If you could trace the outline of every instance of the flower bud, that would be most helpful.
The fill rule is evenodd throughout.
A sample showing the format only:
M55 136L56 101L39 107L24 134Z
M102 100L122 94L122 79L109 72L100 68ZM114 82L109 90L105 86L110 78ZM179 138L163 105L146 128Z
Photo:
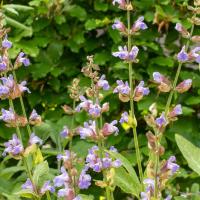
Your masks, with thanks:
M192 79L188 79L186 80L185 80L177 85L176 90L177 92L182 93L186 92L187 91L191 88L192 84Z

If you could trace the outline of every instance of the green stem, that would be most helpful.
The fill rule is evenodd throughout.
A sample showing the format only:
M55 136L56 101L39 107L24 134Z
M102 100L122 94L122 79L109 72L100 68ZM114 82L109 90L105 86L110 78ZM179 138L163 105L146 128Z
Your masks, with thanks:
M136 152L137 163L139 172L140 180L142 184L143 181L143 174L141 160L141 156L139 147L139 143L138 141L136 125L133 128L133 133L134 141ZM132 62L129 62L129 83L131 91L130 92L130 117L135 120L134 105L133 96L134 92L133 85L133 80L132 75L133 77L133 71ZM127 14L128 30L128 50L130 53L131 49L131 36L130 31L131 27L130 16L130 12L131 11L127 10Z
M47 200L51 200L51 197L49 191L46 192Z
M165 116L167 117L170 107L175 91L179 77L183 64L184 63L180 62L179 63L174 80L172 85L172 89L168 97L165 109ZM155 163L155 171L154 169L155 176L155 189L154 196L156 200L158 197L159 188L158 183L157 176L159 168L159 152L156 152ZM187 41L185 50L186 50L187 53L190 44L190 40L193 34L194 29L194 25L193 23L191 29L190 33L190 37ZM159 145L162 138L163 134L161 134L158 141L157 139L156 142L157 149L159 149Z
M18 97L20 98L20 102L22 110L24 117L28 120L25 108L24 102L22 96ZM26 126L27 127L27 131L29 135L30 136L32 132L31 129L31 128L28 122ZM17 84L17 79L15 71L14 70L12 71L14 78L14 79Z
M71 124L71 130L73 130L74 126L75 114L74 112L73 114ZM73 136L70 138L69 145L69 150L71 153L72 148L72 144ZM75 100L73 100L73 112L75 110L76 104Z

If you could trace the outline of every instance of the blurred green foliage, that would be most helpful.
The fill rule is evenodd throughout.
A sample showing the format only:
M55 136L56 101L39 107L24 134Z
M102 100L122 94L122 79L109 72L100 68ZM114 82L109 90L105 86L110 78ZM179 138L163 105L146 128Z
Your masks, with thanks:
M34 108L41 114L45 123L41 126L35 128L35 132L49 144L42 150L49 163L53 175L57 172L53 168L57 168L55 156L60 149L59 133L64 125L70 125L72 119L65 115L61 107L63 105L72 103L69 97L67 87L74 77L79 77L83 86L87 86L88 80L79 72L86 61L86 55L94 55L96 64L100 64L101 72L105 74L111 85L118 79L128 80L128 66L112 56L111 52L117 49L117 45L122 45L126 42L117 31L110 29L115 18L119 18L126 23L125 13L111 5L112 0L34 0L30 1L24 0L4 1L2 9L5 16L5 25L12 28L9 34L10 40L14 43L14 47L10 51L12 58L15 58L19 51L23 50L31 59L31 67L21 69L16 73L20 80L27 79L32 93L24 97L28 114ZM147 98L137 104L138 127L139 139L143 160L143 167L147 165L148 153L147 143L145 134L147 130L142 116L146 114L150 105L154 102L158 102L158 107L161 112L166 104L167 95L158 94L155 86L151 84L152 72L157 71L167 75L173 79L177 68L177 62L174 56L180 49L184 41L174 29L175 22L182 22L188 29L191 25L186 18L190 18L190 13L187 9L188 0L133 0L134 9L132 22L139 16L143 15L150 29L136 36L132 42L140 48L139 57L140 62L134 65L134 74L136 81L145 80L150 85L151 93ZM190 92L174 98L174 103L182 103L184 110L183 116L168 129L163 143L166 149L165 159L172 154L176 155L177 161L181 166L180 174L168 185L167 191L175 196L188 192L195 193L199 192L200 177L190 169L186 161L179 150L175 140L175 134L180 134L196 145L200 147L200 103L200 73L196 64L188 64L183 67L179 80L192 78L194 84ZM25 178L22 167L11 167L15 161L5 158L0 165L0 194L9 199L13 199L12 194L18 190ZM120 129L120 136L108 138L107 146L115 145L124 156L135 166L136 161L132 134ZM110 92L105 94L105 101L110 101L110 113L105 115L105 120L119 119L121 112L128 109L129 104L121 104L116 96ZM87 154L87 150L92 144L76 137L73 143L73 149L79 156L83 157ZM3 124L0 124L1 150L3 150L2 143L10 137L14 130L6 128ZM85 192L95 194L96 199L102 194L101 190L94 186ZM82 124L88 117L82 113L76 116L76 125ZM116 193L116 199L123 199L126 195L117 188ZM1 101L0 107L5 107L7 102ZM200 34L200 29L196 28L195 35ZM200 199L194 196L188 199ZM180 196L175 199L182 199ZM19 4L18 6L11 4Z

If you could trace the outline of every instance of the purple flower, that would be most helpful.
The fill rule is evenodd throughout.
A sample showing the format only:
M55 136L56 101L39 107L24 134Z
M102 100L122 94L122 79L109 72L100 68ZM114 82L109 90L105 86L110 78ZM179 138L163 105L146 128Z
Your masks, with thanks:
M137 87L135 88L134 93L134 101L140 101L143 97L144 96L148 95L150 93L149 88L145 87L144 86L144 81L141 81Z
M102 159L102 165L104 169L110 168L112 165L112 158L111 158L108 156L106 156L106 157Z
M142 16L138 18L132 27L132 32L136 32L140 30L144 30L148 28L147 25L142 21L144 21L144 17Z
M185 47L184 45L179 53L178 52L177 58L179 62L184 62L188 61L188 57L189 59L187 52L185 51Z
M183 27L181 23L176 23L175 29L179 32L181 32L183 29Z
M171 200L173 198L171 197L173 196L169 195L163 200Z
M182 107L179 103L178 106L177 104L169 114L170 117L175 117L182 114Z
M154 72L153 75L153 80L158 83L160 83L164 80L163 79L164 76L158 72Z
M68 161L71 157L71 154L69 150L65 150L65 151L64 155L61 154L57 155L57 157L58 161L63 160L64 162Z
M90 104L89 110L88 111L89 115L90 115L95 118L99 117L101 113L101 107L97 104Z
M115 125L118 123L117 120L115 120L110 123L105 123L102 129L102 132L104 136L106 136L110 135L114 133L114 135L118 135L119 130Z
M50 185L50 181L46 181L40 190L40 193L43 194L44 194L48 191L51 191L49 192L54 193L55 192L55 188L54 187Z
M29 140L29 145L37 144L42 145L43 141L37 136L36 137L35 133L32 133Z
M175 163L176 161L176 157L174 156L170 156L170 157L167 161L167 169L170 170L171 174L172 175L177 172L180 167L178 167L180 166Z
M3 58L0 56L0 72L7 70L7 62L6 64L7 59L4 55Z
M88 189L88 188L91 184L91 177L88 173L87 175L85 170L82 170L81 174L80 175L78 183L78 187L81 189Z
M16 120L16 117L14 112L11 107L10 109L9 107L9 110L6 110L2 108L1 110L2 114L0 117L0 120L5 121L3 122L9 123Z
M81 139L84 139L88 137L92 137L95 138L97 134L96 133L96 125L95 121L89 121L89 124L88 122L84 122L84 127L77 128L79 129L77 130L80 135Z
M29 118L29 120L34 121L38 120L40 117L41 119L40 114L39 116L35 109L33 109Z
M30 179L28 178L24 184L22 185L22 189L27 189L33 191L34 191L34 188L32 183Z
M26 81L22 81L19 85L18 83L19 88L22 93L26 91L29 93L32 93L30 91L26 86L27 82Z
M20 52L17 58L17 62L16 60L17 63L21 63L26 67L30 65L30 61L26 56L24 52Z
M126 8L126 1L124 0L113 0L112 3L114 5L117 3L119 6L119 8L124 9Z
M121 160L117 159L112 162L112 167L117 168L119 168L122 164Z
M165 117L165 113L163 112L159 118L156 118L155 122L156 120L156 125L160 128L166 126L167 125L167 121Z
M68 182L69 182L69 176L64 167L61 167L61 175L55 177L53 181L54 182L54 186L57 187L65 186L64 185Z
M88 111L90 107L90 106L92 103L92 101L90 100L88 100L83 96L78 97L80 98L81 102L76 108L76 110L75 108L76 112L80 112L81 110L82 109L86 111Z
M64 126L62 131L60 133L61 137L65 138L69 136L69 130L67 126Z
M141 198L139 199L144 200L150 200L151 198L154 194L154 192L155 184L153 179L148 178L143 181L143 182L145 186L145 192L141 192Z
M97 87L100 89L103 88L103 90L109 90L110 87L107 80L105 80L105 75L102 75L100 79L99 79L97 83Z
M58 197L64 197L68 196L70 191L69 188L66 187L63 189L58 190Z
M10 91L8 87L6 86L0 85L0 97L3 97L9 94Z
M123 47L119 46L118 49L120 51L116 52L115 52L111 54L115 57L118 57L123 60L132 61L134 61L135 63L136 59L136 58L138 54L139 50L137 46L133 46L130 52L128 52L128 50L126 46Z
M113 93L120 93L124 95L129 95L130 93L130 89L129 85L127 81L125 83L121 80L117 80L117 82L118 86L114 89Z
M126 122L127 124L128 120L128 116L129 118L128 112L123 112L121 116L121 119L119 121L121 124Z
M4 38L4 40L2 42L2 46L3 48L7 48L8 49L12 47L12 42L10 42L7 38L7 34Z
M7 77L4 77L0 78L1 82L2 80L3 85L9 88L9 89L13 88L15 83L12 75L11 74Z
M176 89L179 93L183 93L187 91L191 88L192 84L192 79L187 79L177 85Z
M125 26L120 20L116 19L114 22L113 26L112 24L112 29L116 29L122 32L125 32L126 31L126 27Z
M183 27L181 23L176 23L175 29L180 33L181 33L184 38L189 38L190 35L188 31Z
M24 149L22 144L20 140L18 138L16 134L13 134L12 139L5 143L4 144L5 148L6 147L2 155L5 156L6 156L7 153L12 155L15 156L16 156L22 153Z
M199 65L200 63L200 47L196 47L189 53L189 57L191 57L192 61L194 59Z

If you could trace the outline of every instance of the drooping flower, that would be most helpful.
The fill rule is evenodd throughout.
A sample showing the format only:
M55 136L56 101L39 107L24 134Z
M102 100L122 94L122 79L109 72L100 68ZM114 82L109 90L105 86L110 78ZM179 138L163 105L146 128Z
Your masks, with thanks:
M91 177L88 173L87 175L85 170L82 170L82 171L79 178L78 183L78 187L81 189L88 189L91 184Z
M32 125L36 125L40 124L42 120L41 121L41 116L39 115L38 114L35 109L33 109L30 115L29 119L29 123Z
M69 130L67 126L64 126L62 131L60 133L61 137L65 138L69 136Z
M7 39L7 35L6 35L3 40L2 43L2 47L8 49L12 47L12 42L11 42Z
M176 91L180 93L183 93L187 91L191 88L192 84L192 79L187 79L183 81L176 86Z
M69 182L69 176L64 167L61 167L61 175L55 177L53 181L54 182L54 186L57 187L65 186L64 185L68 182Z
M43 195L44 194L48 191L50 191L52 193L56 192L55 191L55 189L52 185L51 187L50 181L46 181L43 185L41 189L40 188L40 193Z
M120 31L121 32L125 32L126 31L126 27L125 26L120 20L116 19L114 22L113 26L112 24L112 29L115 29Z
M155 119L156 124L159 128L164 127L167 125L167 121L165 117L165 113L163 112L160 117L156 118L156 121Z
M96 85L98 89L99 87L99 89L103 88L103 90L109 90L110 87L108 82L109 81L105 80L105 75L102 75L98 81Z
M29 140L29 145L37 144L42 145L43 141L37 136L36 137L35 133L32 133Z
M123 46L119 46L118 49L120 51L112 53L113 56L115 57L119 57L121 59L126 61L137 62L136 58L138 54L139 50L137 46L133 46L130 52L128 52L127 46L121 47Z
M106 136L110 135L114 133L114 135L118 135L119 130L115 125L118 123L117 120L115 120L110 123L105 123L102 129L103 130L101 130L103 135Z
M169 92L171 89L171 82L164 76L160 73L158 72L154 72L153 75L153 79L156 84L158 84L158 87L159 91L164 92Z
M144 21L144 17L142 16L140 16L133 25L131 30L132 32L136 32L140 30L144 30L148 28L147 25L142 21Z
M33 191L34 191L34 187L30 179L28 178L24 184L22 185L22 189L27 189Z
M185 50L186 47L184 45L179 53L178 52L177 58L179 62L184 62L188 61L189 57L186 51Z
M121 115L121 117L119 121L121 124L127 122L128 122L128 116L129 118L128 112L123 112Z
M2 155L5 156L7 155L5 154L11 154L13 156L17 156L21 154L24 150L23 146L21 142L18 138L16 134L13 134L12 139L5 143L4 142L5 149Z
M88 137L95 138L97 137L96 129L96 125L95 121L91 121L91 120L88 122L84 122L84 127L79 127L77 130L77 131L80 135L81 139L84 139Z
M137 87L135 88L134 93L134 101L140 101L143 97L144 96L148 95L150 93L149 88L145 87L144 86L144 81L141 81Z

